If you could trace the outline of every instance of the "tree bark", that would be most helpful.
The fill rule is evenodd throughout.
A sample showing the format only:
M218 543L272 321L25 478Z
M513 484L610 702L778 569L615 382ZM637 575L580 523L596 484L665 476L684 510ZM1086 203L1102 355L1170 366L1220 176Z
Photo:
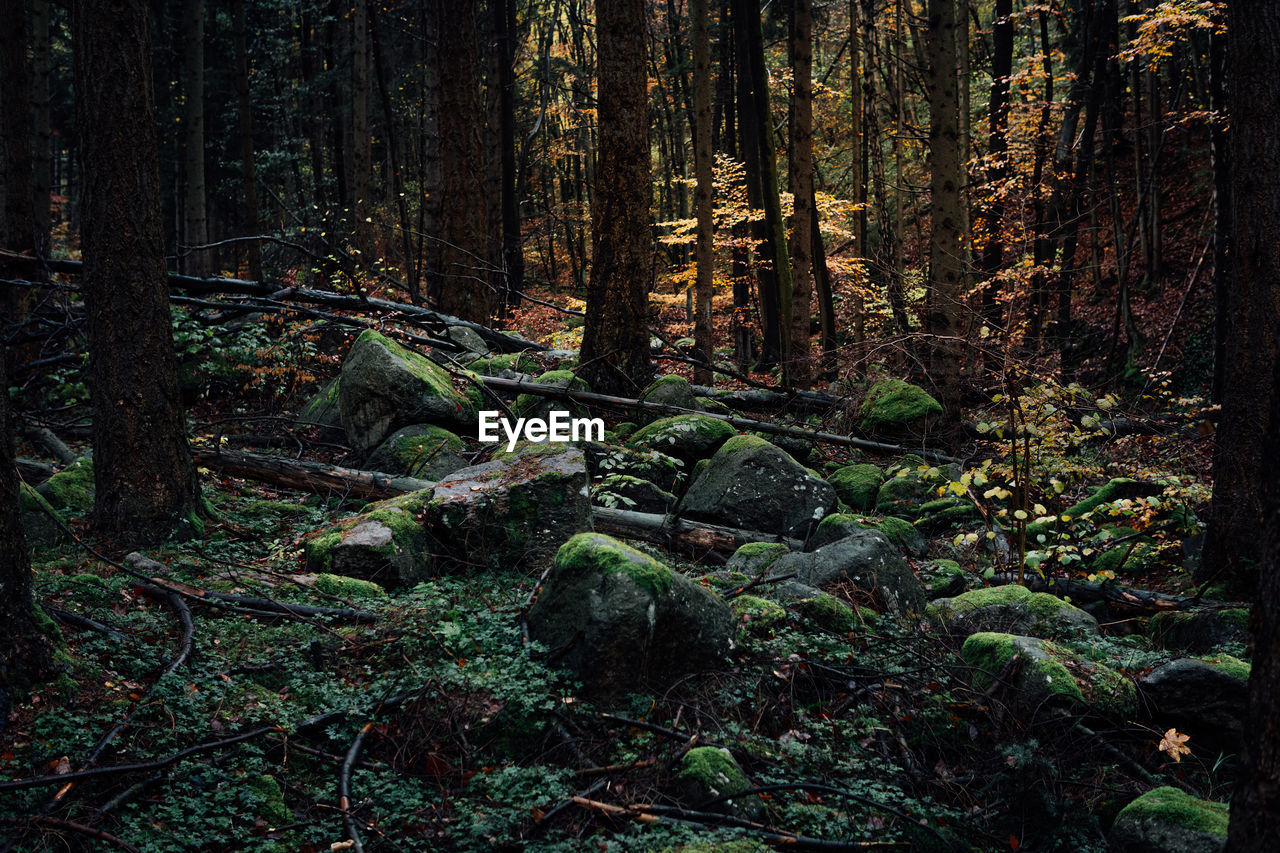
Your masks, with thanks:
M369 100L370 88L368 34L368 0L353 0L350 13L351 27L351 122L352 190L354 201L352 208L354 246L366 264L372 264L376 251L374 226L370 221L374 209L373 205L372 160L369 121Z
M712 383L714 350L712 317L714 289L714 226L711 76L708 0L690 0L693 30L694 76L694 111L697 237L696 254L695 313L694 346L706 365L695 365L693 372L694 382L706 385Z
M597 190L592 207L594 232L592 265L588 292L580 375L597 390L605 392L637 393L651 378L647 303L652 243L649 208L650 166L644 0L600 0L597 6L598 108Z
M0 0L0 15L7 24L0 28L0 105L0 248L31 255L35 253L35 224L33 214L33 198L29 80L23 31L24 10L22 0ZM3 323L20 323L30 310L33 294L15 287L1 286L3 290ZM0 278L18 278L10 273L11 262L0 257ZM6 351L0 356L10 357Z
M31 88L32 123L35 143L33 186L33 213L35 225L35 245L42 254L48 255L52 220L52 141L50 72L50 0L36 0L32 4L32 50L33 54Z
M812 377L810 322L814 280L812 251L815 210L814 206L812 86L812 0L793 0L791 42L793 73L792 112L790 126L790 188L793 196L792 239L790 250L792 289L790 304L786 369L783 376L788 383L801 388L809 387Z
M184 60L183 71L183 89L184 101L183 124L185 187L183 198L183 242L189 246L200 246L208 243L204 149L205 145L204 122L204 32L205 0L187 0L183 23ZM208 250L197 250L183 256L182 272L190 275L207 276L212 271Z
M131 545L162 542L180 519L195 519L201 511L198 481L187 444L173 344L164 259L147 3L143 0L75 0L72 16L77 125L83 171L81 244L84 263L84 291L90 361L89 380L92 402L96 526Z
M254 156L253 122L250 86L245 0L232 0L233 37L235 53L235 76L237 95L238 136L242 185L244 220L243 226L247 235L257 235L260 230L259 222L257 178ZM257 241L250 241L246 244L248 273L251 280L262 281L261 247Z
M515 105L516 76L515 72L516 24L515 0L493 0L495 22L498 34L500 102L501 170L502 254L504 280L503 297L504 308L510 309L519 306L524 285L524 260L522 239L517 161Z

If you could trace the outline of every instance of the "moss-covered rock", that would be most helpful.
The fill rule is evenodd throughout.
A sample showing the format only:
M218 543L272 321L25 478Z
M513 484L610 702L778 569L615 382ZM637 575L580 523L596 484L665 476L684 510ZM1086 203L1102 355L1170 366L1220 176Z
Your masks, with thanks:
M582 417L586 412L581 406L569 400L555 399L527 393L519 394L511 407L512 412L516 417L533 418L548 418L552 410L568 411L571 417ZM538 383L555 387L580 391L590 391L590 386L570 369L556 369L542 373L534 380Z
M437 424L467 432L473 431L476 420L476 406L468 394L454 390L451 375L426 357L411 351L373 330L367 328L356 340L343 363L339 388L339 401L342 423L352 444L359 450L366 451L376 446L400 427L421 423Z
M926 467L923 472L919 469L925 466L905 464L890 468L884 481L877 490L876 509L879 513L914 520L920 517L923 507L937 498L937 489L946 481L941 471L934 475L928 473L934 469Z
M336 377L324 385L306 404L297 417L297 425L302 426L317 426L329 432L341 432L343 427L341 417L339 398L340 377Z
M702 406L687 379L678 375L665 375L657 378L641 392L639 399L644 402L687 409L695 412L702 411ZM643 425L663 417L652 411L643 409L637 414L637 418Z
M806 550L814 550L863 531L873 529L870 523L870 519L848 513L833 513L823 518L806 543Z
M1157 668L1144 677L1139 683L1152 717L1161 723L1174 725L1192 735L1197 743L1203 740L1216 746L1237 749L1243 744L1243 719L1247 702L1249 665L1229 655L1215 655L1201 659L1191 658L1178 659Z
M356 578L342 576L326 573L321 573L315 577L314 587L324 593L348 599L364 599L387 598L387 592L377 584Z
M1021 658L1011 677L1014 707L1026 713L1035 713L1047 706L1064 706L1099 716L1124 717L1133 714L1136 709L1136 690L1132 681L1102 664L1085 658L1049 640L992 632L979 632L968 637L961 649L961 657L974 669L971 678L975 690L986 690L1014 656Z
M680 761L678 777L681 785L681 801L691 808L697 809L708 801L745 791L752 787L751 782L728 750L716 747L696 747L687 751ZM753 799L736 805L732 799L713 807L717 811L750 814L758 810L758 805Z
M955 636L961 637L980 632L1001 632L1042 638L1065 639L1097 635L1100 631L1095 617L1048 593L1034 593L1021 585L1011 584L972 590L955 597L936 600L926 609L927 615L941 628Z
M461 438L442 427L426 424L418 424L402 428L391 435L371 453L365 464L366 469L391 474L437 481L469 464L460 453L465 447Z
M268 774L249 775L246 780L248 789L255 801L255 814L267 822L268 826L281 826L292 822L292 813L285 804L281 787L275 777Z
M727 440L693 481L680 503L681 515L743 529L790 535L804 535L834 507L837 498L831 486L805 469L782 450L755 436L739 435Z
M783 607L772 601L752 595L740 595L730 602L731 609L738 622L740 632L746 636L770 636L779 624L785 622L786 612Z
M959 528L971 529L981 522L981 516L974 504L969 500L950 495L920 504L917 508L915 526L923 533L931 535Z
M686 673L723 666L732 642L734 619L729 607L712 592L650 556L602 534L582 533L570 538L556 554L553 568L528 616L530 637L564 654L558 660L576 674L588 695L606 697L644 689L647 683L667 684Z
M777 560L770 569L770 575L779 576L794 574L799 583L818 588L836 584L847 584L870 595L881 609L902 616L908 616L924 611L925 597L922 588L896 547L878 530L863 530L810 552L788 554Z
M1121 810L1108 835L1110 853L1219 853L1225 848L1229 819L1227 804L1197 799L1178 788L1167 786L1149 791L1132 801Z
M833 595L815 590L813 594L787 600L785 606L796 613L804 621L816 627L837 634L844 634L856 629L866 620L864 615L856 612L848 603ZM873 613L870 620L874 621Z
M651 482L665 491L675 493L684 479L685 464L680 460L655 450L640 449L596 442L584 442L582 448L587 460L588 470L594 480L614 474L631 476Z
M663 490L653 483L636 477L622 474L610 474L591 487L592 502L597 505L654 514L666 514L674 507L677 499L672 493Z
M1203 654L1228 644L1244 646L1249 641L1249 611L1240 607L1220 610L1204 610L1195 612L1177 611L1165 611L1157 614L1149 620L1147 635L1156 647L1161 648Z
M737 433L735 428L725 421L703 415L679 415L658 420L638 430L630 439L629 445L635 448L656 450L689 463L709 457L726 441Z
M308 534L302 542L308 571L319 574L331 574L367 580L383 586L411 585L431 577L435 569L430 537L422 525L422 514L431 496L428 491L416 491L370 505L365 511L330 527Z
M832 473L827 479L836 491L838 497L852 509L865 512L874 509L878 492L883 479L883 472L878 466L862 463L843 466Z
M730 558L727 565L728 570L741 573L746 577L755 577L761 575L779 559L791 551L788 547L781 543L753 542L741 545Z
M868 520L871 527L880 531L902 550L915 557L922 557L927 555L928 549L928 541L920 531L910 522L904 519L893 516L878 516Z
M947 559L935 559L922 566L917 573L926 594L930 600L953 597L964 593L974 578L955 561Z
M540 369L538 363L530 354L521 352L495 355L475 359L467 365L468 369L480 375L507 378L516 378L523 374L530 374Z
M442 567L463 570L483 566L496 569L531 567L548 562L558 547L573 534L590 529L590 503L584 455L577 447L558 444L534 444L482 464L455 471L432 490L432 498L424 512L434 552L443 557Z
M898 436L924 434L942 414L942 407L932 396L919 387L898 379L888 379L876 383L868 391L859 410L861 428L867 433Z
M53 508L79 515L92 511L94 503L94 491L95 485L93 463L90 458L80 458L51 476L49 480L39 486L37 490Z

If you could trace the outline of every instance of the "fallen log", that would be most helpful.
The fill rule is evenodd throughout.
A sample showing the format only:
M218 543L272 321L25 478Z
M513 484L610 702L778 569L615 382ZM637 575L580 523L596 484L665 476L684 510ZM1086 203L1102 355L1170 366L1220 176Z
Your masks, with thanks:
M1033 591L1048 592L1069 598L1076 602L1104 602L1126 612L1146 614L1199 607L1208 609L1249 608L1248 602L1229 602L1201 599L1195 596L1179 596L1128 587L1117 584L1055 578L1044 579L1033 575L1026 580L1026 585ZM1017 575L1010 573L998 573L991 578L993 582L1010 584L1019 582Z
M370 500L386 499L404 493L433 487L435 482L377 472L358 470L320 463L226 449L192 448L192 455L198 465L218 469L229 474L311 493L339 492L346 496Z
M840 404L843 398L823 392L802 390L784 391L774 391L762 389L750 389L727 392L706 386L692 385L692 390L697 396L713 400L737 409L753 411L769 411L790 410L806 412L828 411Z
M625 538L640 539L659 545L670 551L676 551L698 557L712 553L731 554L744 544L755 542L783 543L793 550L801 550L804 542L774 534L746 530L684 519L675 516L645 513L598 506L592 506L592 519L596 531Z
M948 463L958 463L963 460L926 448L912 448L832 433L777 425L751 419L708 412L701 412L674 406L589 392L524 380L484 376L479 378L486 387L518 393L527 393L539 396L641 411L652 411L670 415L697 414L727 422L739 428L771 434L868 450L881 453L898 454L914 453L933 460Z

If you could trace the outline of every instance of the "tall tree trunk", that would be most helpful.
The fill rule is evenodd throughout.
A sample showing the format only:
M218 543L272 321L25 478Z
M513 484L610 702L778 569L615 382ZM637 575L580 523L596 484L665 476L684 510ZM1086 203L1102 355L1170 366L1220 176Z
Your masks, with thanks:
M109 5L92 0L74 0L72 16L77 127L93 130L78 134L83 171L81 237L86 324L90 359L89 382L92 404L96 526L130 545L161 542L181 520L195 520L201 511L198 481L187 443L172 336L161 221L160 194L147 3L143 0L120 0Z
M245 0L232 0L233 36L235 55L235 79L237 95L238 133L243 198L244 228L247 235L257 236L260 232L257 179L254 157L253 122L250 89L246 11ZM255 240L246 242L248 271L249 279L256 281L262 281L261 245Z
M499 60L501 158L502 265L504 278L503 303L506 308L514 308L520 304L523 289L524 266L517 164L515 105L516 76L515 72L516 24L515 0L493 0L495 20L498 36Z
M599 183L593 206L593 260L588 291L580 373L597 392L632 394L645 386L651 376L647 297L650 274L651 244L649 206L650 170L644 0L601 0L597 3L598 111L599 142L596 172Z
M24 18L23 3L19 0L0 0L0 19L10 22L0 28L0 107L0 249L34 255L37 247L33 203L29 82L22 22ZM0 285L3 302L0 324L20 324L30 310L35 292L21 288ZM0 278L27 278L26 269L14 268L0 257ZM15 357L12 353L0 352L0 357Z
M385 119L385 132L391 182L399 223L400 246L403 257L402 267L408 295L411 302L417 305L421 299L419 269L413 243L413 224L409 214L399 129L395 110L390 94L388 66L392 64L389 57L383 55L385 50L383 38L384 32L378 27L377 3L369 7L373 68Z
M958 338L961 333L965 259L963 248L964 208L963 185L964 167L960 134L958 86L956 75L956 0L928 0L929 95L930 113L930 180L931 202L930 277L926 328L931 337L929 348L930 377L938 393L939 401L952 418L957 415L962 396L960 383L961 355Z
M1229 313L1230 295L1230 248L1232 233L1230 134L1228 128L1228 101L1225 80L1227 69L1227 33L1214 32L1210 36L1210 106L1213 113L1211 128L1211 143L1214 185L1214 250L1213 282L1214 304L1214 368L1211 395L1213 402L1221 404L1226 379L1228 338L1231 326Z
M696 206L697 225L694 346L707 365L713 364L714 352L713 332L714 256L712 114L709 22L708 0L691 0L694 65L693 79L695 120L693 125L695 142ZM713 372L710 366L695 365L693 375L695 384L710 385L713 381Z
M368 0L353 0L351 7L351 146L353 203L352 208L354 245L367 265L373 263L376 246L376 231L371 219L374 211L371 143L369 121L369 99L370 89L368 35Z
M865 118L866 91L871 84L870 63L864 64L865 44L861 0L849 0L850 30L850 132L852 143L851 181L853 189L853 198L858 207L853 223L854 257L863 258L868 257L867 236L868 215L867 210L868 156L869 150ZM855 318L852 337L855 343L862 343L865 339L864 305L861 292L855 289L852 295ZM834 315L830 319L833 329L828 337L826 312L827 296L819 296L824 307L823 334L824 358L833 359L836 343L834 329ZM815 234L816 239L821 242L820 234Z
M32 28L33 54L31 86L32 121L35 144L33 186L35 245L41 253L48 255L52 220L52 174L51 161L54 155L51 119L50 55L51 51L50 32L50 0L35 0L32 4Z
M438 53L441 100L438 119L441 154L440 276L437 301L441 310L470 321L487 324L492 314L492 299L488 271L488 212L485 193L484 151L481 138L483 123L478 45L475 24L475 0L464 0L451 4L435 4L440 45Z
M1280 137L1275 132L1280 117L1280 11L1274 3L1238 0L1228 5L1228 50L1232 108L1231 147L1234 241L1232 245L1229 356L1220 429L1214 462L1214 492L1204 558L1210 569L1225 569L1238 589L1249 585L1258 566L1257 600L1252 619L1253 654L1239 778L1231 803L1228 853L1260 853L1273 849L1280 830L1280 729L1277 725L1276 697L1280 687L1280 338L1280 182L1275 165L1280 161Z
M813 289L813 267L812 262L814 215L813 145L812 140L812 0L793 0L791 46L793 72L793 91L790 130L790 186L793 197L792 240L790 249L792 281L786 368L784 374L793 385L802 388L810 387L812 372L810 362L811 349L810 326Z
M982 236L981 270L982 280L982 313L987 322L998 322L1000 286L997 277L1004 264L1003 221L1006 189L1005 184L1009 174L1008 149L1008 126L1010 83L1014 38L1012 0L996 0L993 13L992 80L989 101L988 136L988 160L990 164L986 176L987 187L982 195L986 200L980 205L977 224Z
M185 187L183 198L183 241L189 246L201 246L209 243L207 222L204 149L204 28L205 0L187 0L183 22L183 44L184 56L183 75L184 107L183 124ZM205 278L212 272L208 250L195 250L183 255L182 271L187 274Z

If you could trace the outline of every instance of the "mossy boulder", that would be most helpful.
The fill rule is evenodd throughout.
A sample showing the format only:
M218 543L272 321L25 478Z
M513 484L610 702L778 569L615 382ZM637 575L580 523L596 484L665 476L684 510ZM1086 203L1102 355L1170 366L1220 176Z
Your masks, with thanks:
M464 445L460 437L442 427L426 424L417 424L397 430L372 452L365 463L365 468L369 470L436 481L468 465L467 459L461 455Z
M1155 646L1159 648L1203 654L1227 644L1246 645L1249 639L1249 611L1240 607L1220 610L1205 610L1196 612L1168 611L1158 613L1149 620L1147 634Z
M705 802L749 790L752 786L751 782L727 748L705 746L692 748L681 758L678 775L680 787L680 801L690 809L699 809ZM731 799L710 807L718 812L737 814L744 817L752 816L759 811L759 801L752 797L739 803Z
M512 414L517 417L530 418L548 418L552 410L568 411L571 417L580 417L584 415L583 407L571 401L546 397L527 393L523 393L518 395L511 407ZM555 369L541 374L534 381L538 383L559 388L581 391L591 391L588 383L568 369Z
M629 445L634 448L656 450L690 464L698 460L709 457L730 438L736 434L735 428L725 421L704 415L679 415L658 420L638 430L630 439Z
M475 359L467 365L468 369L480 375L514 379L526 374L530 374L539 369L538 363L533 357L526 353L508 353Z
M476 331L470 327L458 325L451 325L446 328L445 334L452 341L468 356L483 356L487 354L490 348Z
M954 597L935 600L926 610L927 615L942 629L958 637L966 637L977 632L998 632L1054 639L1072 639L1084 636L1096 636L1099 632L1098 623L1093 616L1051 594L1031 591L1021 585L1012 584L973 590Z
M1249 665L1229 655L1215 655L1202 658L1181 658L1159 667L1144 677L1139 684L1152 717L1162 724L1170 724L1186 731L1194 737L1216 745L1237 749L1243 744L1243 718L1247 704Z
M93 510L95 485L93 461L89 458L83 456L51 476L47 481L39 486L36 491L48 501L49 505L58 510L64 510L77 515L88 513Z
M942 471L930 467L905 464L891 469L878 490L876 498L876 509L879 513L914 520L920 517L924 506L937 499L937 489L946 482Z
M776 561L791 552L787 545L780 543L752 542L741 545L728 560L727 569L732 572L738 572L747 577L753 578L759 576L772 566Z
M370 505L365 511L330 527L308 534L302 542L308 572L325 573L371 581L385 587L405 586L420 582L434 575L435 567L431 549L431 538L422 525L422 513L431 496L429 491L416 491Z
M424 512L435 553L442 555L447 569L465 569L479 566L497 569L524 568L545 565L563 542L576 533L590 529L590 506L585 460L581 450L569 445L539 444L519 449L516 453L453 472L432 490L432 498Z
M837 634L845 634L858 628L865 620L863 614L856 612L848 603L829 593L813 590L812 592L796 597L788 597L783 600L784 607L794 612L804 621L818 628Z
M586 458L590 475L595 479L615 474L631 476L648 481L668 492L676 492L684 478L685 464L680 460L656 450L640 449L597 442L584 442L581 446Z
M813 442L800 437L762 432L754 432L753 434L774 445L785 452L798 462L804 463L811 457L814 450ZM731 411L725 414L733 414Z
M880 531L896 545L909 555L916 557L925 557L928 552L928 542L924 535L909 521L895 516L879 516L868 519L871 527Z
M847 513L834 513L824 517L807 541L805 550L814 550L865 530L873 529L868 519Z
M687 673L726 666L734 630L734 618L727 604L709 590L651 557L606 535L583 532L570 538L556 553L553 567L528 615L530 636L556 652L558 662L576 673L589 697L611 697L644 690L651 685L667 685Z
M883 472L879 466L862 463L858 463L840 467L827 478L841 500L852 509L865 512L873 510L875 506L878 492L883 479Z
M795 575L797 582L820 589L835 584L847 584L870 595L880 609L905 617L923 611L926 600L921 586L895 546L879 531L863 530L810 552L788 554L775 561L770 569L770 576Z
M339 400L340 377L335 377L324 385L303 407L297 418L297 425L302 426L318 426L328 434L341 433L343 428Z
M814 475L777 447L755 436L739 435L726 441L696 477L681 501L679 511L685 516L744 529L779 534L803 536L834 508L836 500L834 491L828 483Z
M1178 788L1165 786L1147 792L1132 801L1120 811L1108 835L1108 845L1111 853L1220 853L1225 849L1229 823L1228 804L1198 799Z
M875 383L868 391L859 409L860 423L862 430L870 434L892 436L923 435L941 417L943 410L940 404L922 388L898 379L888 379Z
M315 576L314 588L320 592L348 599L367 599L388 598L387 593L382 587L374 583L356 578L324 573Z
M730 601L730 607L738 623L740 634L746 636L770 636L780 623L786 623L786 610L780 605L767 599L751 595L740 595Z
M922 532L931 535L952 530L956 528L971 529L981 523L981 516L972 501L952 495L921 503L916 510L917 517L915 523L916 528Z
M636 477L622 474L610 474L591 487L592 501L595 505L655 514L666 514L676 505L677 497L671 493L663 490L653 483Z
M682 408L696 412L704 410L688 380L680 375L665 375L657 378L644 389L639 398L643 402ZM644 425L662 417L653 411L643 409L637 413L637 420Z
M974 690L986 691L1016 655L1020 659L1008 679L1013 691L1011 703L1016 710L1031 715L1048 708L1059 707L1111 718L1129 717L1136 711L1136 688L1130 679L1102 664L1077 654L1050 640L993 632L979 632L968 637L961 648L961 657L974 668L971 679Z
M367 451L377 446L397 429L414 424L429 423L453 428L465 433L475 431L476 407L468 394L455 390L450 374L424 356L410 351L374 330L366 329L356 340L343 363L339 387L339 403L342 423L350 441L358 450Z
M974 578L955 561L946 559L935 559L918 569L917 575L929 599L934 600L953 597L964 593Z

